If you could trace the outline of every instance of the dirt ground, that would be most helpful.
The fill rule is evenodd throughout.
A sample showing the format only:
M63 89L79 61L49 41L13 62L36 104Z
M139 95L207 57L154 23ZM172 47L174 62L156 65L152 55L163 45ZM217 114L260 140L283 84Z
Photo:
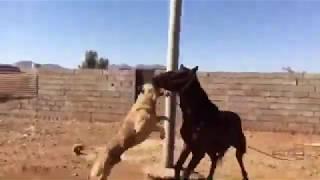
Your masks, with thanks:
M118 127L118 123L97 123L70 121L62 122L54 121L21 120L17 121L0 119L0 180L78 180L85 180L90 167L89 164L82 160L72 154L72 145L76 143L81 143L94 146L105 144L116 131ZM248 144L250 146L271 154L277 151L288 158L300 158L292 161L282 160L278 160L257 152L249 148L245 158L245 165L251 179L258 180L271 180L308 179L312 180L320 179L320 149L300 146L297 144L316 142L320 142L320 136L303 135L284 133L246 132ZM144 177L142 172L144 168L158 163L161 159L161 141L158 136L155 132L149 140L135 148L132 149L123 156L123 161L113 169L110 180L140 180ZM216 179L231 180L241 179L240 170L234 155L234 149L230 149L223 160L222 164L218 166L215 175ZM196 170L202 174L207 175L210 163L207 157L199 165Z

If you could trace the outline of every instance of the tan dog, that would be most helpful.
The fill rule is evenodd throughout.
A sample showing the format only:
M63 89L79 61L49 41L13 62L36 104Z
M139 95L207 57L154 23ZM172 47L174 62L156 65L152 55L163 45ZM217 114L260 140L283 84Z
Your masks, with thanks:
M110 173L112 168L121 161L121 156L124 152L130 148L139 144L148 138L151 133L155 128L158 122L163 119L164 120L168 118L156 115L156 102L159 96L163 95L163 91L159 89L154 88L152 84L144 84L141 92L138 97L136 101L122 123L118 132L111 140L107 145L106 149L101 151L97 151L96 157L89 176L90 180L96 179L101 180L106 180ZM82 155L85 150L84 146L80 145L74 145L73 151L78 155Z

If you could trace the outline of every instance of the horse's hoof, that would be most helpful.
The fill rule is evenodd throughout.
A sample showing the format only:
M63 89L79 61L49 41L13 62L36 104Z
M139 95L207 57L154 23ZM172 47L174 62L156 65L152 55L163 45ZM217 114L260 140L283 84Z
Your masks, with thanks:
M174 175L174 180L181 180L179 173L176 172Z

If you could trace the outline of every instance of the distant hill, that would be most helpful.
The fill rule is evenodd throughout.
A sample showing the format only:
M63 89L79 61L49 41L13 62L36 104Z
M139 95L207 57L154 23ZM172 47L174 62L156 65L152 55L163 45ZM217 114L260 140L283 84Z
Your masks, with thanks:
M0 64L0 74L7 73L16 73L21 72L19 68L15 66L7 64Z
M66 68L65 68L59 65L55 64L42 64L41 63L40 68L47 69L68 69Z
M65 68L59 65L55 64L39 64L29 60L25 60L23 61L19 61L13 64L16 66L22 69L31 69L33 64L37 66L39 68L44 69L59 70L64 69L68 69L66 68Z
M126 64L111 64L111 66L110 64L108 68L110 69L114 69L127 70L129 70L135 68L131 66Z
M136 64L136 69L144 69L159 70L165 70L166 68L167 67L159 64L153 64L149 65L143 64L138 64L137 66Z
M118 69L123 70L138 69L155 70L165 70L166 68L165 66L157 64L145 65L147 64L138 64L135 66L131 66L127 64L111 64L110 66L109 64L109 69Z
M135 66L131 66L127 64L110 64L109 67L109 69L118 69L122 70L139 69L158 70L165 70L166 68L165 66L158 64L153 64L149 65L143 64L138 64ZM56 64L39 64L34 62L30 60L22 60L24 61L19 61L13 64L16 66L22 69L31 69L33 64L42 69L48 69L55 70L68 69Z

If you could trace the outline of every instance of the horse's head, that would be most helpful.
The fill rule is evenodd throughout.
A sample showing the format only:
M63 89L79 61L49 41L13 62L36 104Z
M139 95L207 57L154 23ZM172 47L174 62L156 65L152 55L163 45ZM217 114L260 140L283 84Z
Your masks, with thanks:
M163 88L170 91L176 92L180 92L185 90L197 77L196 78L196 73L198 69L198 66L194 67L195 68L190 69L181 64L179 70L173 71L168 71L160 74L153 77L152 81L155 87L162 88Z

